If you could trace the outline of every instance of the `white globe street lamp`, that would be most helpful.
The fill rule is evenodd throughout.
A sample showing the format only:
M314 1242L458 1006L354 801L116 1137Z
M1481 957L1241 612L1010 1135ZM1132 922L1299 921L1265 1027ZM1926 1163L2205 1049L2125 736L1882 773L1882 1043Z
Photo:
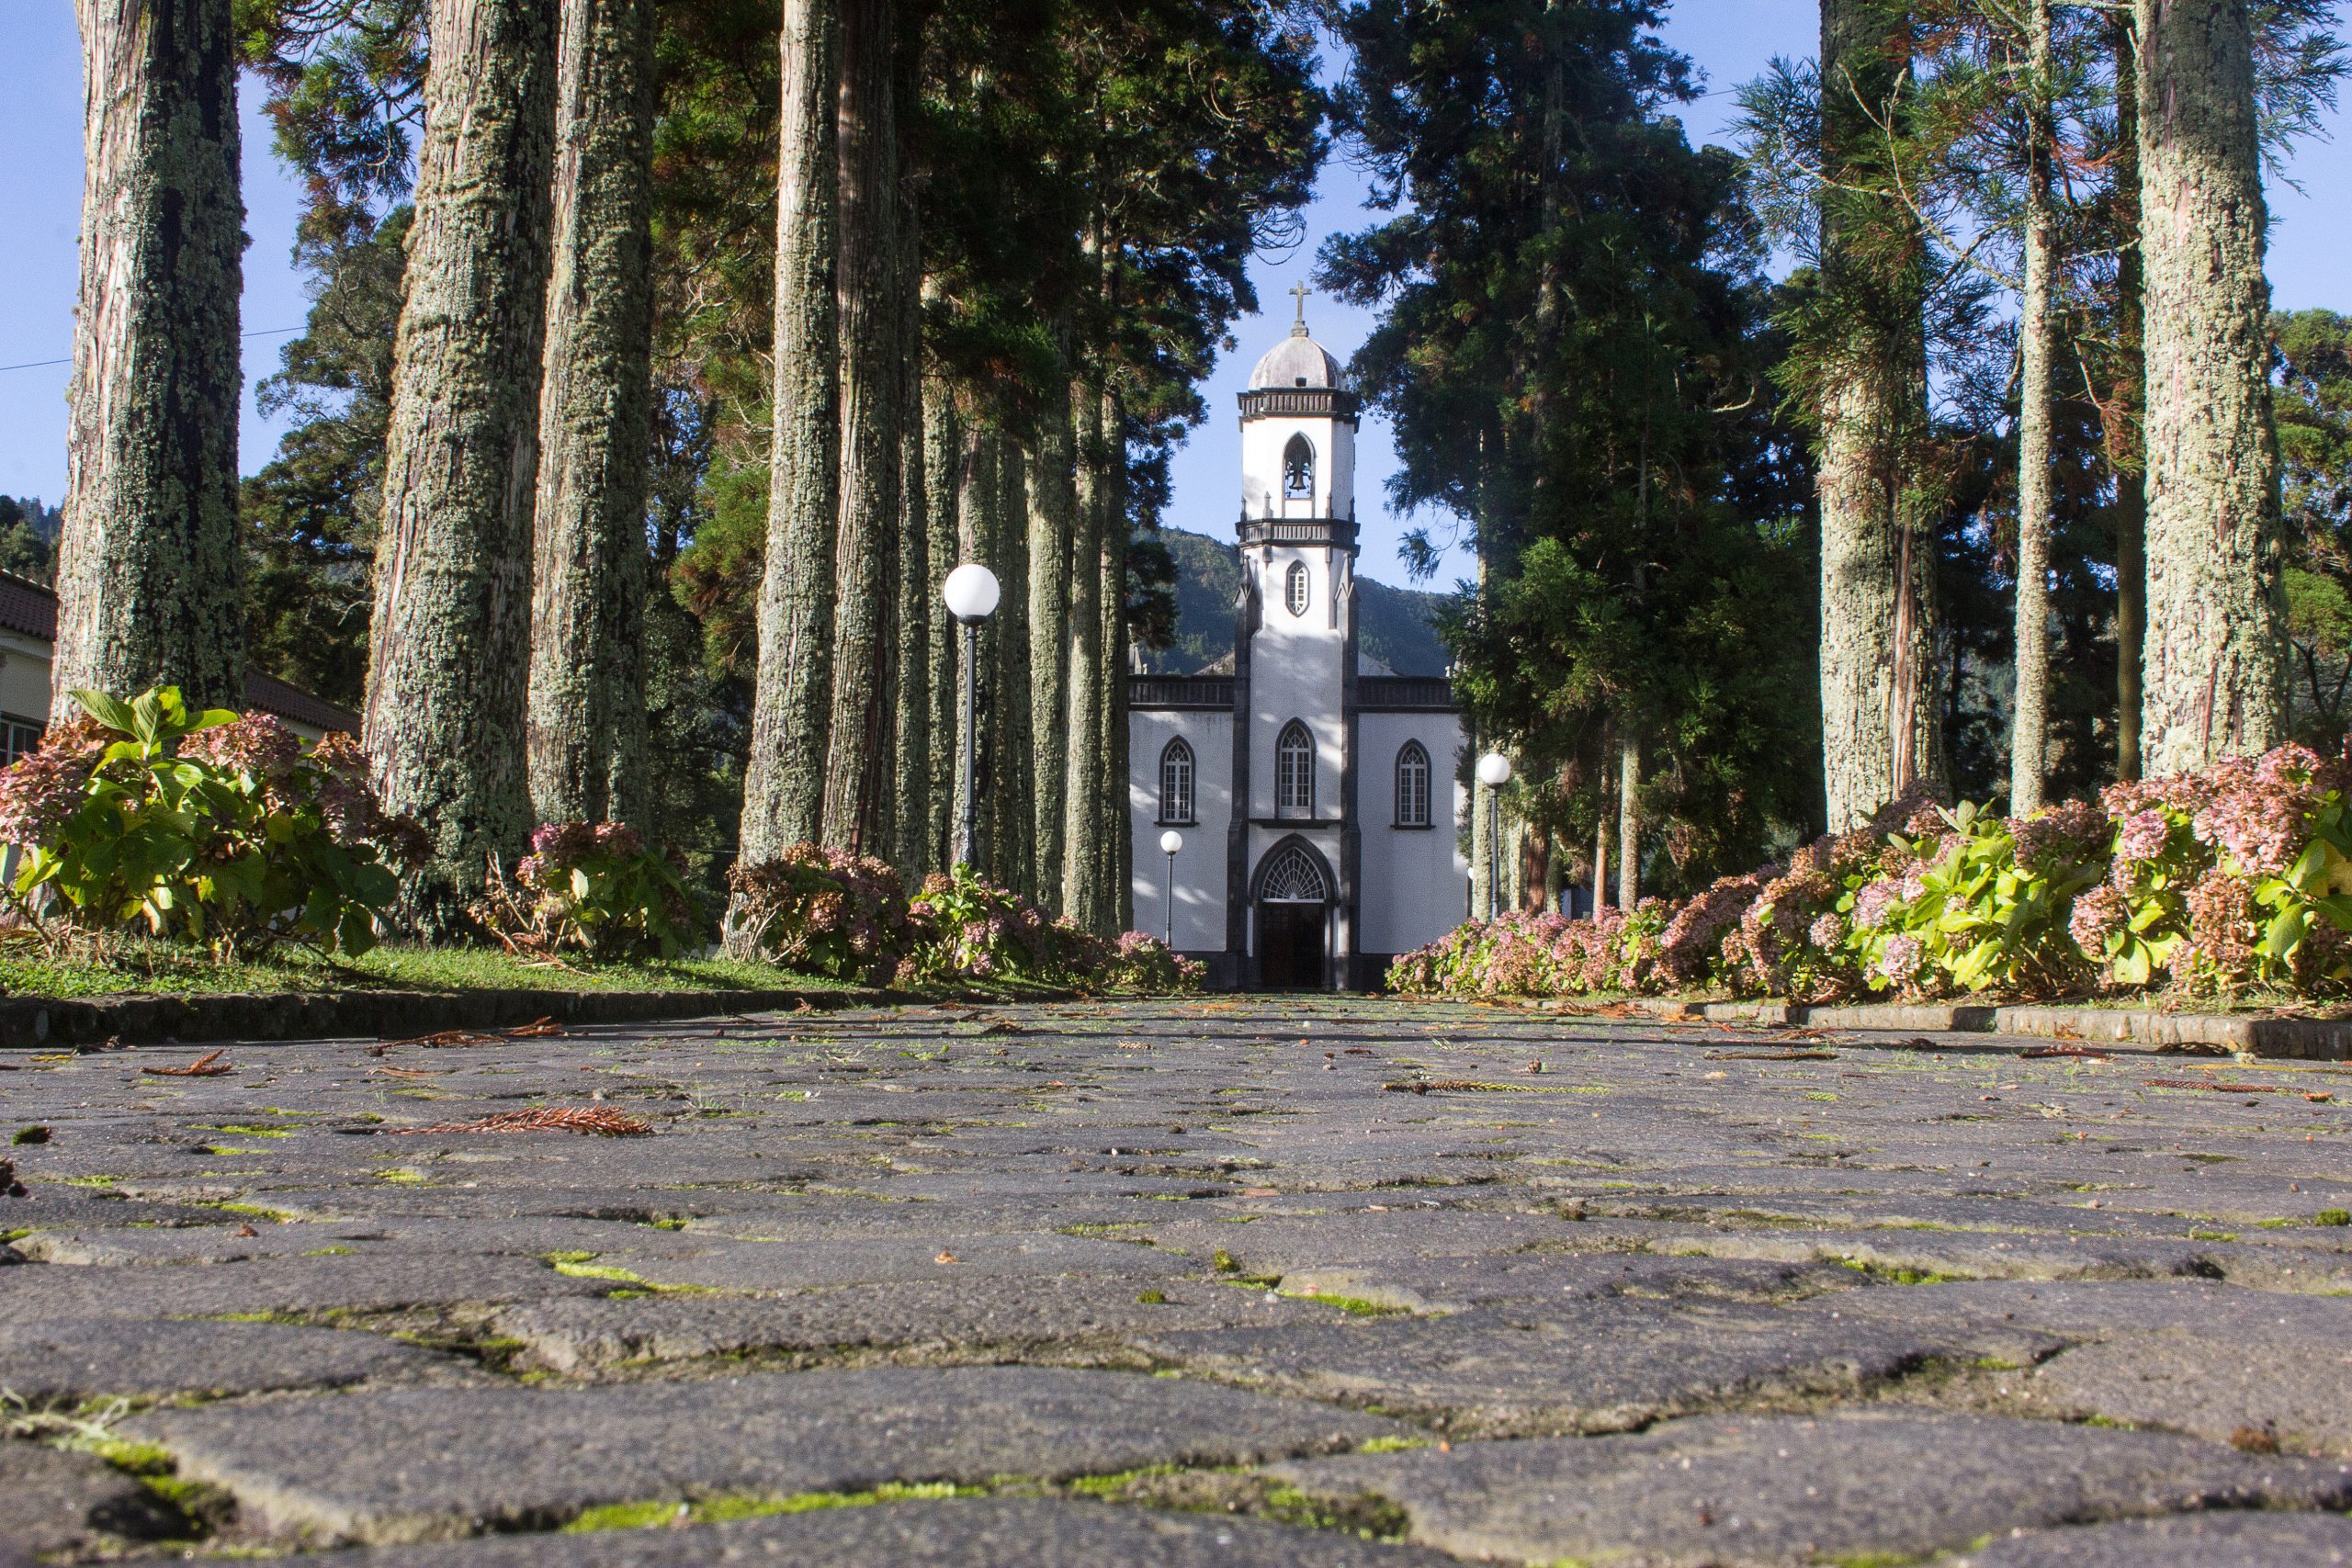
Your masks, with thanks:
M966 563L954 569L945 579L942 595L949 610L965 629L962 693L959 827L956 863L971 865L976 840L974 763L976 750L976 673L978 626L999 606L1001 592L998 580L989 569L977 563Z
M1489 892L1487 919L1491 921L1498 917L1499 910L1500 823L1498 790L1513 776L1510 759L1498 751L1492 751L1480 758L1476 766L1476 778L1489 790Z
M1162 834L1159 840L1159 846L1167 857L1166 908L1166 945L1173 953L1173 873L1174 860L1183 842L1182 834L1171 829Z

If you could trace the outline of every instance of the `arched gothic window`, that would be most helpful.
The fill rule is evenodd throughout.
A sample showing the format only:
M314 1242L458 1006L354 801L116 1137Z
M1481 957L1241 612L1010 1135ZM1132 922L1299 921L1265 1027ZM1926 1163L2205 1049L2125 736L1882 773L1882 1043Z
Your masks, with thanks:
M1288 568L1285 580L1285 603L1293 615L1303 615L1309 605L1311 595L1310 573L1305 562L1294 561Z
M1292 720L1279 734L1276 750L1276 773L1277 816L1312 818L1315 808L1315 746L1311 736L1302 722Z
M1312 446L1304 434L1294 434L1285 446L1283 462L1283 493L1285 500L1311 501L1313 497L1315 459Z
M1425 828L1430 826L1430 762L1426 750L1417 741L1408 741L1398 753L1396 762L1396 826L1409 828Z
M1270 903L1325 903L1329 896L1323 874L1309 852L1295 841L1284 847L1268 867L1261 884L1261 899Z
M1160 798L1159 819L1163 823L1189 824L1194 821L1194 792L1195 762L1194 754L1185 740L1179 739L1170 741L1164 750L1160 761Z

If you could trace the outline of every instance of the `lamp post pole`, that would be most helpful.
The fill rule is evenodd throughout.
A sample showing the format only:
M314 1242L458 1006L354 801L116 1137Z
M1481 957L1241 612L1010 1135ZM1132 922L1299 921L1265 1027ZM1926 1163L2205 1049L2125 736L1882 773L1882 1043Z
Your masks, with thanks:
M999 605L1000 587L997 579L985 566L967 562L950 571L943 586L943 599L964 630L958 828L955 857L957 865L972 866L977 837L975 764L977 747L977 717L976 705L978 640L980 625Z
M1182 836L1172 829L1161 835L1159 844L1167 857L1165 945L1173 953L1173 872L1175 857L1182 844Z
M1511 777L1512 770L1509 759L1498 750L1483 756L1476 764L1476 774L1478 781L1487 786L1489 805L1489 874L1487 919L1491 921L1498 917L1500 903L1500 828L1499 790Z

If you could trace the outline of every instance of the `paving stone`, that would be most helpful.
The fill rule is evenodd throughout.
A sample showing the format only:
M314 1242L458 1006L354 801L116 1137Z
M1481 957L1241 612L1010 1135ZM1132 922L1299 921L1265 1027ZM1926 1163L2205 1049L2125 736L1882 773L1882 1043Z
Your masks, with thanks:
M346 1387L362 1383L469 1383L486 1377L468 1363L367 1333L305 1326L188 1320L141 1324L133 1330L106 1321L25 1322L10 1318L0 1322L0 1385L33 1405L69 1405L101 1396L141 1398L246 1393L278 1390Z
M1593 1560L1663 1568L1931 1555L2015 1530L2214 1507L2279 1506L2341 1508L2352 1501L2352 1469L2314 1461L2246 1455L2185 1437L1995 1418L1869 1415L1820 1417L1705 1417L1665 1424L1637 1435L1456 1445L1453 1450L1338 1458L1276 1466L1272 1474L1333 1504L1372 1496L1405 1510L1411 1540L1463 1555L1519 1561Z
M619 1265L657 1283L735 1291L773 1292L828 1285L933 1281L951 1275L957 1279L1011 1278L1033 1280L1042 1290L1053 1277L1067 1274L1176 1274L1193 1267L1187 1258L1139 1245L1056 1234L982 1235L933 1230L915 1222L913 1235L818 1242L704 1244L698 1256L668 1258L623 1249L601 1256L598 1261Z
M2221 1511L2150 1520L2139 1520L2024 1534L1953 1559L1949 1568L2314 1568L2352 1563L2352 1520L2335 1515L2270 1512Z
M1573 1257L1514 1254L1453 1258L1418 1258L1378 1265L1306 1269L1284 1271L1278 1287L1285 1293L1341 1298L1416 1313L1453 1313L1477 1306L1509 1303L1521 1313L1619 1298L1647 1300L1693 1297L1770 1302L1860 1287L1862 1279L1850 1269L1833 1265L1676 1258L1617 1253Z
M523 1345L523 1364L576 1375L627 1361L668 1361L710 1357L915 1347L1002 1354L1014 1351L1069 1359L1075 1341L1106 1349L1130 1336L1160 1329L1326 1323L1335 1314L1330 1307L1214 1281L1150 1275L1086 1275L1047 1280L985 1275L966 1278L958 1271L950 1276L890 1285L845 1287L776 1297L660 1295L636 1300L576 1300L511 1309L494 1318L492 1331Z
M2352 1458L2352 1347L2340 1337L2330 1343L2209 1334L2138 1334L2068 1351L2038 1367L2017 1385L2022 1401L2052 1414L2073 1417L2095 1417L2183 1432L2239 1446L2274 1444L2287 1451Z
M1809 1316L1736 1305L1668 1307L1628 1301L1585 1302L1532 1313L1489 1307L1440 1318L1399 1318L1324 1326L1179 1332L1138 1337L1136 1347L1159 1361L1250 1386L1382 1409L1427 1421L1454 1434L1487 1436L1621 1431L1673 1415L1762 1401L1856 1395L1936 1359L1987 1357L2030 1363L2064 1343L2053 1337L2004 1325L1965 1323L1941 1327Z
M1302 1530L1244 1517L1176 1514L1093 1503L1012 1498L973 1498L843 1507L719 1526L494 1538L441 1544L331 1552L316 1557L320 1568L693 1568L719 1563L824 1563L829 1568L1442 1568L1457 1560L1421 1549L1370 1543L1340 1532Z
M101 1268L31 1265L10 1270L6 1281L8 1308L28 1320L115 1320L337 1311L379 1312L495 1305L572 1295L601 1294L611 1282L568 1277L537 1259L413 1255L274 1259L209 1265Z
M104 1548L109 1540L151 1539L174 1533L182 1525L175 1512L138 1482L93 1455L55 1450L26 1441L0 1440L0 1548L10 1546L26 1554L85 1551Z
M149 1414L125 1428L172 1451L182 1474L225 1488L266 1528L319 1540L401 1541L445 1538L494 1528L547 1527L602 1505L750 1494L765 1496L865 1490L888 1482L978 1482L1006 1474L1054 1479L1163 1464L1250 1464L1408 1433L1395 1422L1204 1384L1130 1374L1010 1368L855 1369L573 1391L501 1389L368 1393L303 1402Z

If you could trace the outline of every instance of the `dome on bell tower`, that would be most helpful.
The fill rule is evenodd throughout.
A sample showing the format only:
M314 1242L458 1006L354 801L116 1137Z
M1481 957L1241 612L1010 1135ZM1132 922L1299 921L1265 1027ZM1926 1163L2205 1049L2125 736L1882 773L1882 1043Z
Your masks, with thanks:
M1266 353L1254 367L1248 384L1250 390L1301 388L1332 389L1340 386L1340 367L1336 358L1309 337L1303 323L1294 325L1289 336Z

